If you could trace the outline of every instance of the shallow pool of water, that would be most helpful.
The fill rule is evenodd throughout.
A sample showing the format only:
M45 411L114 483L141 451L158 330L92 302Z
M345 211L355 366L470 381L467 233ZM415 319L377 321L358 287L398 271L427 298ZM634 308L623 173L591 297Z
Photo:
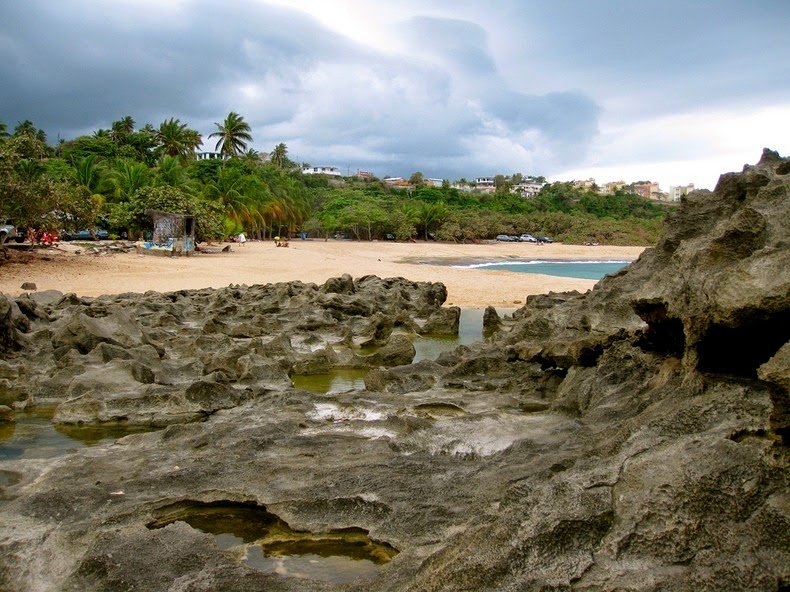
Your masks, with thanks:
M413 342L416 352L413 363L423 360L434 360L443 353L454 349L460 345L467 345L483 339L483 324L484 308L461 308L461 313L459 321L459 336L418 336ZM512 313L516 308L497 308L497 312L501 316Z
M363 529L353 528L317 533L295 531L284 521L264 508L253 503L217 502L187 502L161 510L157 519L148 524L148 528L160 528L177 521L182 521L194 528L213 535L218 546L223 550L243 546L243 563L261 571L292 577L313 579L337 583L347 583L359 578L373 578L382 565L390 561L399 551L389 545L372 540Z
M55 425L51 421L55 411L54 407L38 407L33 409L16 413L16 421L0 425L0 460L49 458L62 455L72 451L122 437L129 434L149 431L153 428L114 426L108 427Z
M365 388L364 381L364 377L368 373L369 369L339 368L323 374L305 375L294 374L290 377L296 388L317 393L334 393L343 392L351 390L360 390Z
M414 363L424 360L434 360L445 352L451 351L460 345L467 345L483 339L483 324L484 308L462 308L459 323L459 334L455 336L416 336L413 342L415 349ZM338 368L327 373L307 375L297 374L290 376L296 388L322 394L338 393L353 390L361 390L365 388L364 378L370 369ZM512 313L516 308L496 308L500 316ZM367 348L360 353L370 354L375 352L377 348Z

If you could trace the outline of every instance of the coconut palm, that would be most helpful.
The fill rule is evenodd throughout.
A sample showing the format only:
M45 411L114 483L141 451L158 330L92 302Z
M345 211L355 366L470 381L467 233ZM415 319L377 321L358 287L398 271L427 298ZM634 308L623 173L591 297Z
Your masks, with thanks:
M236 171L222 167L218 170L217 177L205 185L204 194L207 199L218 202L222 207L225 216L248 231L257 232L263 224L264 220L261 214L261 206L265 202L267 189L258 179L248 175L243 175Z
M135 121L132 117L127 115L119 120L112 122L110 134L114 141L121 143L132 133L134 132Z
M33 137L42 142L46 143L46 133L41 129L36 128L31 120L26 119L25 121L19 122L15 128L14 133L15 136L28 136Z
M223 123L214 123L219 130L209 135L209 138L219 138L214 149L219 151L225 156L231 157L237 156L246 150L248 141L252 141L251 129L248 123L244 121L244 118L235 112L230 112Z
M74 179L78 184L87 188L92 194L99 193L102 187L104 166L99 162L97 154L90 154L76 162L74 169Z
M287 160L287 146L283 143L278 143L275 147L271 154L271 161L275 164L280 168L283 168Z
M171 118L161 123L156 133L156 138L159 145L157 152L185 160L194 154L194 149L200 146L202 142L200 135L197 131L189 128L177 118Z
M165 155L158 162L155 171L156 178L154 184L157 185L166 185L179 188L189 193L194 192L194 184L187 174L186 168L182 166L178 158Z
M127 200L139 189L151 184L151 174L149 168L144 164L131 161L122 161L119 166L108 174L109 180L114 189L114 195L116 199Z

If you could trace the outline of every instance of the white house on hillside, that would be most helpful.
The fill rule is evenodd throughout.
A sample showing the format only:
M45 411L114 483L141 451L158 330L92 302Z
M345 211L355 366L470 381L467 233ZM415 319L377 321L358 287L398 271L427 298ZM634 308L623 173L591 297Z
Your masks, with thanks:
M529 198L535 197L540 191L545 184L536 181L528 180L524 180L514 186L513 191L521 195L522 197Z
M311 166L302 168L302 173L311 175L320 174L332 176L343 176L339 168L334 166Z
M203 151L204 152L195 152L196 160L217 160L215 159L223 160L227 157L219 152Z

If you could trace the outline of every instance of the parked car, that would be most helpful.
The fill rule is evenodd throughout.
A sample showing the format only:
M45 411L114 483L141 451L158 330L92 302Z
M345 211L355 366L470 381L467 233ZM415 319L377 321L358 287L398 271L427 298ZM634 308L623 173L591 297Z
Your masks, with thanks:
M519 236L519 241L523 242L537 243L537 239L532 235L527 233L524 233Z
M385 234L384 239L386 241L395 241L396 239L395 235L390 233L386 233L388 234Z
M25 236L24 231L16 228L12 220L8 219L0 220L1 224L0 225L0 244L4 243L8 240L14 240L18 243L23 243Z
M538 243L553 243L554 241L550 238L546 236L537 236L539 237L536 237Z
M507 242L512 242L514 239L514 237L507 235L501 234L496 236L496 240L498 241Z
M101 229L93 230L84 229L77 231L61 231L60 235L61 239L67 241L78 240L83 241L106 240L109 235L107 230Z

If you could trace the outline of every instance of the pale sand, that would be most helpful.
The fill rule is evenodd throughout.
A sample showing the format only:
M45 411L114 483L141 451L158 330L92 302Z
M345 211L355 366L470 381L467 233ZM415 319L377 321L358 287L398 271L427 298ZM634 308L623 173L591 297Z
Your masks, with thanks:
M355 278L370 274L382 277L403 277L416 281L441 281L448 287L447 304L465 307L492 305L503 306L523 303L527 295L568 290L586 291L596 283L591 280L564 278L529 273L453 268L446 265L418 264L414 260L509 259L635 260L645 247L583 246L557 244L540 246L526 243L493 243L466 245L430 242L406 243L302 240L293 240L288 248L276 248L272 242L249 242L242 246L234 244L232 253L202 254L181 258L154 257L129 253L107 256L75 255L74 246L64 243L64 251L55 251L50 261L39 261L25 265L6 265L0 268L0 292L19 296L22 282L35 282L39 291L51 289L88 296L152 290L161 292L208 287L222 287L231 284L260 284L298 280L320 284L329 278L348 273Z

